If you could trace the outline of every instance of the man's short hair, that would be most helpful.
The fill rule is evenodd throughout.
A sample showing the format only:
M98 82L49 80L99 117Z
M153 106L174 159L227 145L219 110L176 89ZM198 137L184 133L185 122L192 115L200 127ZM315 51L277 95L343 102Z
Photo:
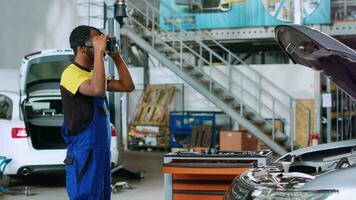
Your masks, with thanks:
M97 31L102 34L102 32L98 29L94 27L85 25L81 25L73 29L70 35L69 42L70 42L70 46L76 56L77 52L77 47L84 46L85 46L85 42L89 40L91 35L90 30L92 29Z

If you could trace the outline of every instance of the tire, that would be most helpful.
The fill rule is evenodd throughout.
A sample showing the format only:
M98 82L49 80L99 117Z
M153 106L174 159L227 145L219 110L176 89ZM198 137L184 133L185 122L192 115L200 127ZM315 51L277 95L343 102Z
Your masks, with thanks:
M11 176L5 175L3 175L2 179L0 181L0 186L6 187L10 186L11 180Z

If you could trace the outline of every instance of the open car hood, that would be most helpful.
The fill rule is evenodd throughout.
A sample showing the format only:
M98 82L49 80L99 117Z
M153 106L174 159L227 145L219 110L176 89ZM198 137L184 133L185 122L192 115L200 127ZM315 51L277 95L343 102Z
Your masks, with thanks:
M304 26L296 25L280 25L275 28L275 37L279 45L282 49L290 58L295 63L301 64L316 70L320 70L324 71L326 75L342 89L354 98L356 97L356 52L347 46L333 38L321 32Z

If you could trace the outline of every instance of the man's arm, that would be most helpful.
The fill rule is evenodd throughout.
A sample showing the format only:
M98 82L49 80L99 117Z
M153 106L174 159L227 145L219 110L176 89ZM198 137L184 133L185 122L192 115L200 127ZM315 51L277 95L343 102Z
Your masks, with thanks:
M93 38L94 60L94 66L92 78L89 80L84 81L80 86L79 88L79 92L85 95L90 96L96 96L101 97L105 96L106 88L106 76L105 72L103 56L106 48L106 44L107 36L105 35L101 35Z
M112 55L111 56L116 66L116 70L117 69L120 76L120 79L118 80L112 80L108 81L107 89L108 91L119 92L130 92L134 90L135 88L131 76L129 72L126 64L122 58L120 54L121 53L116 52Z

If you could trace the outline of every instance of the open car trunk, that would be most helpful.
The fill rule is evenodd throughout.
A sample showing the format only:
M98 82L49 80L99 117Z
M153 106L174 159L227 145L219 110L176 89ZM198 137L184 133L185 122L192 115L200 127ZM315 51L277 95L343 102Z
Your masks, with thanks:
M64 117L62 109L62 105L60 93L60 77L63 71L71 62L73 55L63 54L56 54L58 55L45 56L36 58L29 61L25 76L22 77L21 81L23 81L22 95L22 108L24 121L33 147L38 150L55 149L65 149L66 145L61 135L61 129Z
M32 145L35 149L41 150L48 149L65 149L66 145L61 135L61 130L63 119L62 106L60 96L45 99L43 97L37 100L32 100L24 104L24 116L29 134L31 139Z

